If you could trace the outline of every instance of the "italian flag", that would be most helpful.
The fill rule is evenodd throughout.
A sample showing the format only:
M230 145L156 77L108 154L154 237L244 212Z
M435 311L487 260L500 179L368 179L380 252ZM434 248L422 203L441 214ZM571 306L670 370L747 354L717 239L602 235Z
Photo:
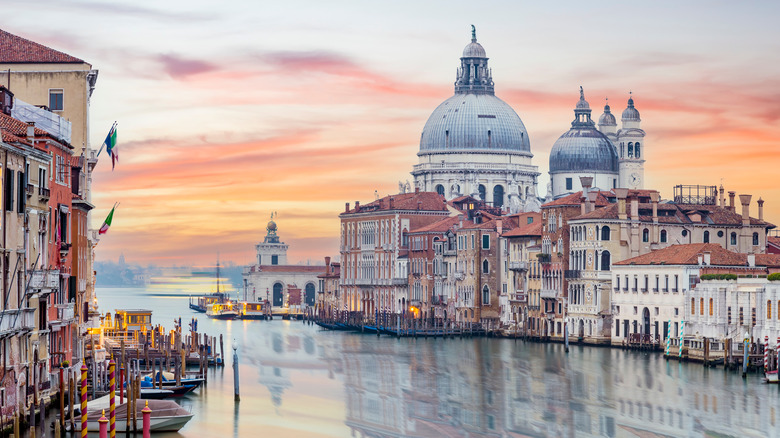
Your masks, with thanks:
M102 235L106 233L111 225L114 212L114 211L116 207L116 203L108 215L103 224L99 230L99 234Z

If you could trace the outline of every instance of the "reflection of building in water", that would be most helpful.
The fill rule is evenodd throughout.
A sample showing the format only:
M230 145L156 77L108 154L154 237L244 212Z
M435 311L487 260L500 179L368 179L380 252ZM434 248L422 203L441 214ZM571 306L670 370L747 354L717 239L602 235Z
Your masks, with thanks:
M277 326L267 325L263 328L269 331L265 336L254 338L264 344L254 346L250 349L259 352L247 359L259 368L259 382L268 388L274 406L278 407L282 405L284 392L293 387L292 374L299 371L324 370L329 369L329 364L321 358L330 346L316 343L313 337L307 336L299 331L288 330L289 326Z
M709 369L666 361L661 357L609 349L576 349L566 356L561 345L545 345L485 339L439 342L404 340L397 342L366 342L367 337L344 336L341 348L347 409L346 422L355 436L378 437L479 436L589 437L706 436L715 430L724 436L764 435L777 427L778 402L776 397L761 397L763 386L744 391L732 391L736 387L743 388L738 374L718 374L716 385Z

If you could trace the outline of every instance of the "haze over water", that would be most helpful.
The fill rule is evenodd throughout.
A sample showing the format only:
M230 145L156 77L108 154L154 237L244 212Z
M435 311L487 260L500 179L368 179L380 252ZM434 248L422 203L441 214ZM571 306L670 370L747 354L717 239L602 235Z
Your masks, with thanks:
M609 437L652 436L778 436L779 387L764 384L759 374L750 375L745 382L739 373L664 360L661 355L573 345L567 355L560 344L541 344L505 339L401 339L328 331L296 321L215 321L189 310L186 295L172 296L142 289L98 288L101 313L121 308L153 308L153 323L172 328L174 318L181 316L185 328L191 317L198 317L199 331L215 336L224 335L227 367L210 371L208 384L180 401L197 415L179 434L188 437L312 437L545 436L556 437L605 436ZM241 403L233 403L232 339L236 339L240 360Z

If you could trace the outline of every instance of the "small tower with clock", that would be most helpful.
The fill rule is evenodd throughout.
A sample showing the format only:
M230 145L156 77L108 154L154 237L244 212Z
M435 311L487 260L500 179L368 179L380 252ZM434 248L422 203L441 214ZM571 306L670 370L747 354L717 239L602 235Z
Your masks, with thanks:
M646 148L645 141L645 132L640 127L641 120L639 112L634 105L633 97L629 96L627 108L622 113L621 121L622 125L621 129L617 131L616 145L618 150L619 162L619 187L634 189L640 189L644 188L644 168Z

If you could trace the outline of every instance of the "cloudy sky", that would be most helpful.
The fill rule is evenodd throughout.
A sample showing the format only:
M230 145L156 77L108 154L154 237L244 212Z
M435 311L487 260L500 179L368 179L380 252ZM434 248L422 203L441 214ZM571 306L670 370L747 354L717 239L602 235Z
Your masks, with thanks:
M632 90L646 132L646 187L659 189L668 198L675 184L721 184L728 190L764 197L768 219L780 224L780 191L776 176L780 163L780 28L775 24L780 2L553 2L394 1L390 2L254 1L36 0L33 13L30 0L4 0L2 29L84 59L100 71L92 105L91 134L93 147L98 148L114 119L118 121L121 162L113 173L107 160L100 161L95 176L93 225L98 228L114 201L122 202L111 229L98 246L98 259L115 259L123 252L130 263L207 263L217 256L242 264L250 262L272 211L278 212L279 234L290 246L290 261L321 260L325 255L337 256L338 215L346 202L367 201L397 191L398 181L409 179L423 125L435 106L450 96L462 48L469 42L472 23L490 59L497 95L514 107L529 131L534 162L542 173L539 192L546 190L549 151L556 138L568 129L581 84L597 118L607 96L618 115Z

